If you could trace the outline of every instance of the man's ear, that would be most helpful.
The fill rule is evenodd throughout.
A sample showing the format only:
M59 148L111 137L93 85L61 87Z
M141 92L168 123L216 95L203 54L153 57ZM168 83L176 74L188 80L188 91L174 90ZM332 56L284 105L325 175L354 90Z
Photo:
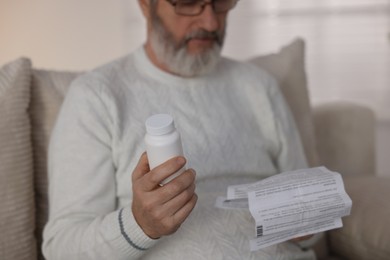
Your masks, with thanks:
M150 16L150 0L138 0L138 2L142 11L143 14L146 19L149 20Z

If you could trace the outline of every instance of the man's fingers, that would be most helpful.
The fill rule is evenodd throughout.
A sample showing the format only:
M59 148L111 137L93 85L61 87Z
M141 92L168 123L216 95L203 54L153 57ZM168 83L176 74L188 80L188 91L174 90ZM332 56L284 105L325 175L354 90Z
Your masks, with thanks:
M165 203L164 203L163 207L165 212L170 215L173 215L178 211L186 204L190 201L195 193L195 185L193 182L191 185L184 190L182 192Z
M179 170L185 165L186 161L184 157L179 156L171 159L155 168L147 174L145 176L142 181L144 191L149 191L153 190L157 186L165 179Z
M183 223L186 218L187 218L194 208L196 204L198 197L196 194L197 193L194 193L190 200L180 209L173 215L174 221L177 223Z
M146 152L144 152L141 156L133 172L132 176L133 184L134 182L134 181L139 179L145 175L146 173L150 172L149 164Z
M173 158L162 164L151 171L148 162L146 154L143 154L140 159L133 173L133 197L132 208L135 219L145 233L150 237L154 238L173 233L189 215L196 204L197 198L195 191L195 171L191 169L184 172L160 188L159 185L163 180L175 173L185 165L186 161L184 157L179 157Z
M164 199L160 202L165 203L166 203L170 201L178 196L182 193L186 191L188 192L188 188L192 185L194 185L194 190L195 188L194 182L195 180L195 176L196 174L194 170L190 169L184 172L180 175L165 185L158 191L160 195L160 197Z

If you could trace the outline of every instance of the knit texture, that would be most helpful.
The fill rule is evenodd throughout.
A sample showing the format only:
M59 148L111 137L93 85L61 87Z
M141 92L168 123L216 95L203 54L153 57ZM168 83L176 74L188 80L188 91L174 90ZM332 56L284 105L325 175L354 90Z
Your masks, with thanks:
M284 171L307 167L299 135L290 112L274 79L253 65L222 59L215 70L208 75L196 78L182 78L161 71L149 61L142 47L137 52L93 71L77 79L71 86L59 115L52 137L49 150L50 211L49 222L45 229L44 254L50 258L57 259L135 259L155 250L139 250L153 247L161 241L152 240L145 235L135 221L130 208L132 199L131 174L145 148L143 141L145 131L144 122L151 114L168 113L174 117L176 127L181 134L185 156L188 161L187 167L197 170L197 182L206 182L210 178L241 177L249 176L259 179ZM189 255L189 251L183 251L183 255ZM192 233L199 228L194 225ZM239 223L233 223L239 229Z
M30 137L31 133L29 117L27 112L27 108L29 104L30 96L31 63L28 59L22 58L0 67L0 234L0 259L13 259L18 260L29 259L36 259L36 243L34 234L35 224L32 159L32 150Z
M197 182L198 203L192 213L175 234L175 235L163 238L153 249L148 251L143 257L142 260L167 259L208 260L239 260L243 259L248 260L295 260L311 260L315 259L315 253L311 250L302 250L296 244L289 242L282 243L257 251L251 252L249 249L249 240L255 238L255 221L248 210L227 210L216 208L214 205L215 201L218 196L225 196L227 185L239 184L245 182L249 183L255 180L255 177L221 176Z

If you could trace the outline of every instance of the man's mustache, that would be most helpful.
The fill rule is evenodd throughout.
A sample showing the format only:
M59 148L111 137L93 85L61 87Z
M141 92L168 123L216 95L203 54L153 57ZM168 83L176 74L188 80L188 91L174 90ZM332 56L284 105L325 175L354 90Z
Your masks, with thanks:
M198 31L189 32L191 33L187 34L184 40L185 42L186 43L192 39L208 39L215 40L221 47L223 43L223 32L217 31L210 32L205 30L196 30Z

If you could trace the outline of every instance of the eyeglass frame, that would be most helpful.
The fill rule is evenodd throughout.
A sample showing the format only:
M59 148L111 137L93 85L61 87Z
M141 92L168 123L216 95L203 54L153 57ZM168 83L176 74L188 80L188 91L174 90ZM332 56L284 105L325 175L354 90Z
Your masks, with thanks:
M203 12L206 5L211 5L213 10L216 14L224 13L229 11L233 9L236 5L239 0L234 0L235 2L230 9L227 10L222 12L216 12L214 4L215 0L211 0L207 2L206 0L202 0L202 4L199 6L201 7L199 12L195 14L186 14L178 13L176 9L177 7L178 1L172 0L165 0L173 6L176 14L184 16L197 16Z

